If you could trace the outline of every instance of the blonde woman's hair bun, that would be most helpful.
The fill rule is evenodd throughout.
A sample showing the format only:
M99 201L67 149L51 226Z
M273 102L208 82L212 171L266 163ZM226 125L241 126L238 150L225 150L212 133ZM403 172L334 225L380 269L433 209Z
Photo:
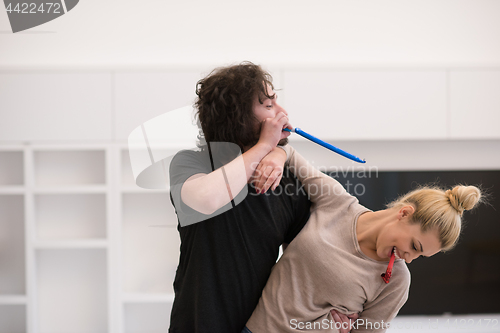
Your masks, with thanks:
M479 187L474 186L458 185L448 190L442 188L435 185L421 187L399 198L388 205L388 208L399 208L409 204L415 206L415 211L412 216L412 221L416 223L420 223L422 232L437 228L442 251L447 251L454 247L459 237L462 227L462 216L464 211L473 209L479 202L487 202L488 192L482 192Z
M445 191L445 194L448 198L452 207L462 216L464 210L470 210L474 208L481 200L481 193L480 189L474 186L469 186L457 185L453 189Z

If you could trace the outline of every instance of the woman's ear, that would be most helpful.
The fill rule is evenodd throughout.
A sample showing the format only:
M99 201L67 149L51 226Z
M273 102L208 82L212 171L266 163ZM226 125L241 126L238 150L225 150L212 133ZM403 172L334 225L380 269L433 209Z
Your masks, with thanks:
M401 219L405 217L410 217L415 212L415 208L411 205L406 205L408 206L404 206L399 210L398 214L398 218Z

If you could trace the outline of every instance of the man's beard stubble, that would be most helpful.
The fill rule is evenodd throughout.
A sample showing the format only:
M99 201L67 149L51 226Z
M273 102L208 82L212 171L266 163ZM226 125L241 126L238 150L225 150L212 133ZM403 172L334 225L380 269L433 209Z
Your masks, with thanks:
M261 124L258 124L258 129L255 134L251 140L249 140L250 142L244 144L243 146L246 147L251 147L255 146L258 142L260 137L261 129ZM283 138L285 139L281 139L278 143L278 145L283 146L285 146L289 143L288 138Z

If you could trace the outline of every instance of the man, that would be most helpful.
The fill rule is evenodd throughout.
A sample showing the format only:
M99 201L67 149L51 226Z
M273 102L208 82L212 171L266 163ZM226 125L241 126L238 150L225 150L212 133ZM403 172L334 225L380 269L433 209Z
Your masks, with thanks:
M197 114L206 143L200 142L200 151L182 151L175 156L170 167L171 199L179 219L178 229L181 237L181 250L179 264L174 282L175 299L172 307L170 333L221 332L241 332L256 306L271 270L277 259L280 245L291 242L305 224L309 216L310 203L296 178L281 167L269 167L256 173L257 164L269 153L285 154L276 144L286 144L286 137L290 134L282 128L292 128L288 121L287 113L277 102L270 75L252 63L243 63L239 65L216 69L197 84ZM260 195L249 183L262 176L267 178L274 190Z

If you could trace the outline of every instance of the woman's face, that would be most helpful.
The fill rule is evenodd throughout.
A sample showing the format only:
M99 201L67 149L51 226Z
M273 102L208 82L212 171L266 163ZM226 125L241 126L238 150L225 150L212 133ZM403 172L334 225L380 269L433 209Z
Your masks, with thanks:
M411 206L405 206L398 211L398 219L393 222L388 223L381 231L376 242L376 247L377 255L382 259L389 259L394 249L395 249L396 258L404 259L408 263L422 255L428 257L432 256L441 250L441 244L439 240L437 228L429 230L424 233L421 231L421 227L419 223L414 224L410 223L414 208Z

